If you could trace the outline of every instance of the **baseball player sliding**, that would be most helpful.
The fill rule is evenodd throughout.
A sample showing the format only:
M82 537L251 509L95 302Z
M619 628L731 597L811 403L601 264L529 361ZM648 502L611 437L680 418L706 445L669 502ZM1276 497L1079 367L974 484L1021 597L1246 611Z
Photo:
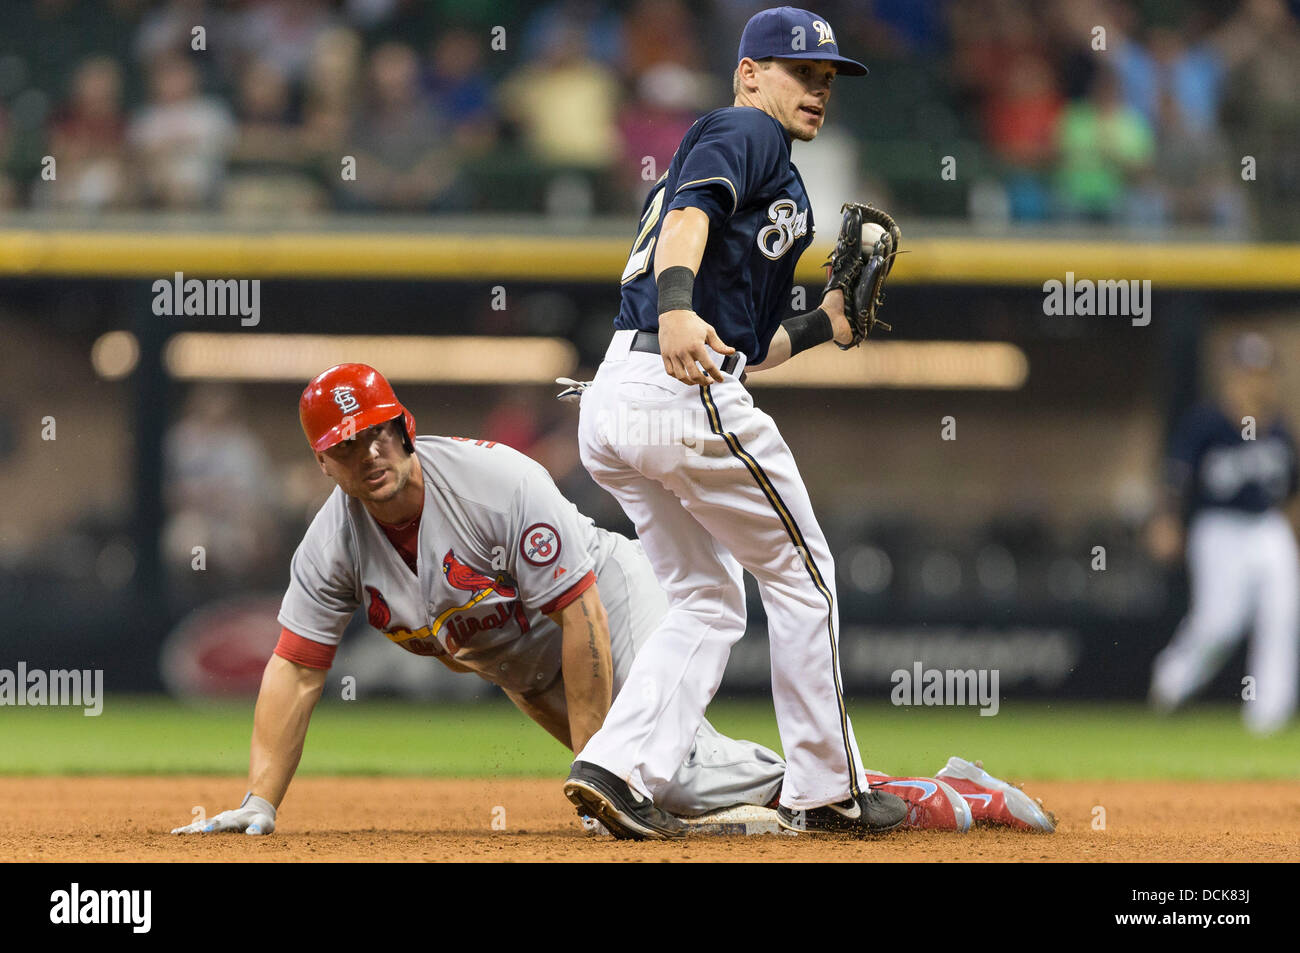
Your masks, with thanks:
M782 6L755 14L743 30L733 82L734 104L702 116L685 135L666 173L649 193L624 274L615 334L594 380L582 392L579 431L582 461L595 480L621 502L670 601L667 614L635 658L628 680L643 688L617 696L600 730L580 750L563 791L575 806L628 838L664 838L682 835L684 825L660 808L723 674L731 647L747 630L742 568L755 576L767 614L774 704L787 764L779 799L778 819L786 829L871 834L898 828L907 818L907 803L868 781L845 703L838 656L839 626L833 560L792 455L771 417L755 407L741 375L773 368L802 351L829 342L854 347L872 330L884 280L902 237L891 218L868 206L848 205L820 308L786 319L796 262L814 237L806 187L791 161L792 140L811 141L822 128L836 75L865 75L865 66L841 55L828 21L806 10ZM674 420L693 442L639 439L639 434L671 428ZM608 422L652 417L658 428L611 428Z
M573 751L586 745L627 683L636 655L669 608L639 543L598 528L565 499L540 465L509 447L488 441L416 435L414 419L379 372L362 364L344 364L326 370L308 385L300 401L300 419L319 466L338 486L319 511L293 556L290 583L282 604L280 641L266 667L255 711L247 795L239 807L172 832L272 834L278 809L302 754L307 728L339 641L355 610L364 607L370 624L403 650L433 657L457 672L474 672L499 686L521 710ZM676 815L698 818L741 805L771 805L788 769L779 755L759 745L722 736L702 718L669 781L658 790L659 805ZM910 826L964 830L974 821L1051 831L1051 820L1026 794L954 757L936 779L877 777L907 796ZM773 810L753 810L728 832L776 830Z

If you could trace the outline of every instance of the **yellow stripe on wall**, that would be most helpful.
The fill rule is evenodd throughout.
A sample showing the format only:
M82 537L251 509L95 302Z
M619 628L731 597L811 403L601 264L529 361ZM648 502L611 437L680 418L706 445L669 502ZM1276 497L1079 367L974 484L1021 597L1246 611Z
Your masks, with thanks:
M627 240L473 235L413 235L386 233L270 234L223 234L139 232L0 231L0 274L27 276L89 276L169 278L178 270L190 276L316 278L538 279L601 280L616 288L630 247L631 234Z
M1155 244L1111 242L944 239L918 240L910 246L904 235L904 253L899 256L888 280L910 283L997 284L1040 286L1049 279L1063 280L1066 272L1074 272L1076 279L1150 279L1154 285L1185 288L1300 288L1300 244ZM810 256L806 254L798 273L803 279Z
M164 278L179 270L188 276L464 280L558 280L606 283L615 290L629 251L633 231L625 238L528 235L353 233L214 233L147 231L0 230L0 276L75 276ZM1040 287L1044 281L1073 272L1079 279L1147 279L1160 286L1181 288L1300 289L1300 244L1129 243L1096 241L949 238L905 239L904 248L891 274L891 284L984 284ZM819 242L803 256L795 275L797 281L818 286L825 278L820 264L831 244Z

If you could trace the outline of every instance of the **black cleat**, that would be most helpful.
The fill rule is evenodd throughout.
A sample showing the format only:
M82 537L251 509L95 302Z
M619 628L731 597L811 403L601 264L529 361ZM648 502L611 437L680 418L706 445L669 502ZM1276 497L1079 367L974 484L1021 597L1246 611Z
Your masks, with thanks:
M842 802L805 810L779 806L777 810L778 823L785 829L802 833L838 833L862 836L885 833L898 828L907 817L907 803L896 795L878 791L864 791L856 799L850 798Z
M576 807L579 814L596 818L602 822L616 839L666 839L684 837L688 831L687 826L675 817L656 808L651 801L634 792L627 783L598 765L582 761L575 761L563 788L566 798Z

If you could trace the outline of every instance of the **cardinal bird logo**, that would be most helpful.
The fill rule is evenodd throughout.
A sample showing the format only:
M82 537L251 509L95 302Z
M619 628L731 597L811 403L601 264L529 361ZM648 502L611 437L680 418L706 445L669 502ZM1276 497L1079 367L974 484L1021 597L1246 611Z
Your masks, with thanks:
M448 649L454 654L479 631L494 629L513 619L524 633L529 632L530 626L524 610L518 599L518 588L506 573L502 572L493 577L486 576L463 563L449 549L441 562L444 575L450 587L470 594L464 603L447 607L426 626L413 630L399 627L387 629L390 614L379 593L372 587L366 586L372 597L369 612L371 624L381 628L391 640L418 654L441 654L441 648L419 644L416 640L431 639L446 627L445 639ZM491 615L481 618L452 617L477 605L494 593L512 602L500 604Z
M442 568L449 584L454 588L478 594L482 590L482 596L486 596L489 592L495 592L504 597L514 599L517 594L515 587L506 584L504 573L499 575L494 579L486 576L467 566L458 560L453 551L449 550L444 557Z
M444 574L449 584L454 588L472 593L471 597L463 604L447 608L436 617L430 627L432 633L436 634L452 615L473 607L493 593L498 594L508 599L515 599L517 595L517 587L507 584L505 573L498 574L496 579L487 577L459 561L451 549L445 554L442 566Z
M372 586L365 586L365 590L370 596L370 601L368 609L368 621L372 627L382 630L388 626L391 620L391 611L379 590Z

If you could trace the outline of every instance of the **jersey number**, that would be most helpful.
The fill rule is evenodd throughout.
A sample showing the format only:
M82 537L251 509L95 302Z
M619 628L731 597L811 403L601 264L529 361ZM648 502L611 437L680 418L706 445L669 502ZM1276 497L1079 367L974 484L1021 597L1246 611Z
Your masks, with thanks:
M626 283L642 274L647 270L656 239L649 236L657 224L662 210L666 188L664 185L656 193L643 217L641 227L619 283Z

